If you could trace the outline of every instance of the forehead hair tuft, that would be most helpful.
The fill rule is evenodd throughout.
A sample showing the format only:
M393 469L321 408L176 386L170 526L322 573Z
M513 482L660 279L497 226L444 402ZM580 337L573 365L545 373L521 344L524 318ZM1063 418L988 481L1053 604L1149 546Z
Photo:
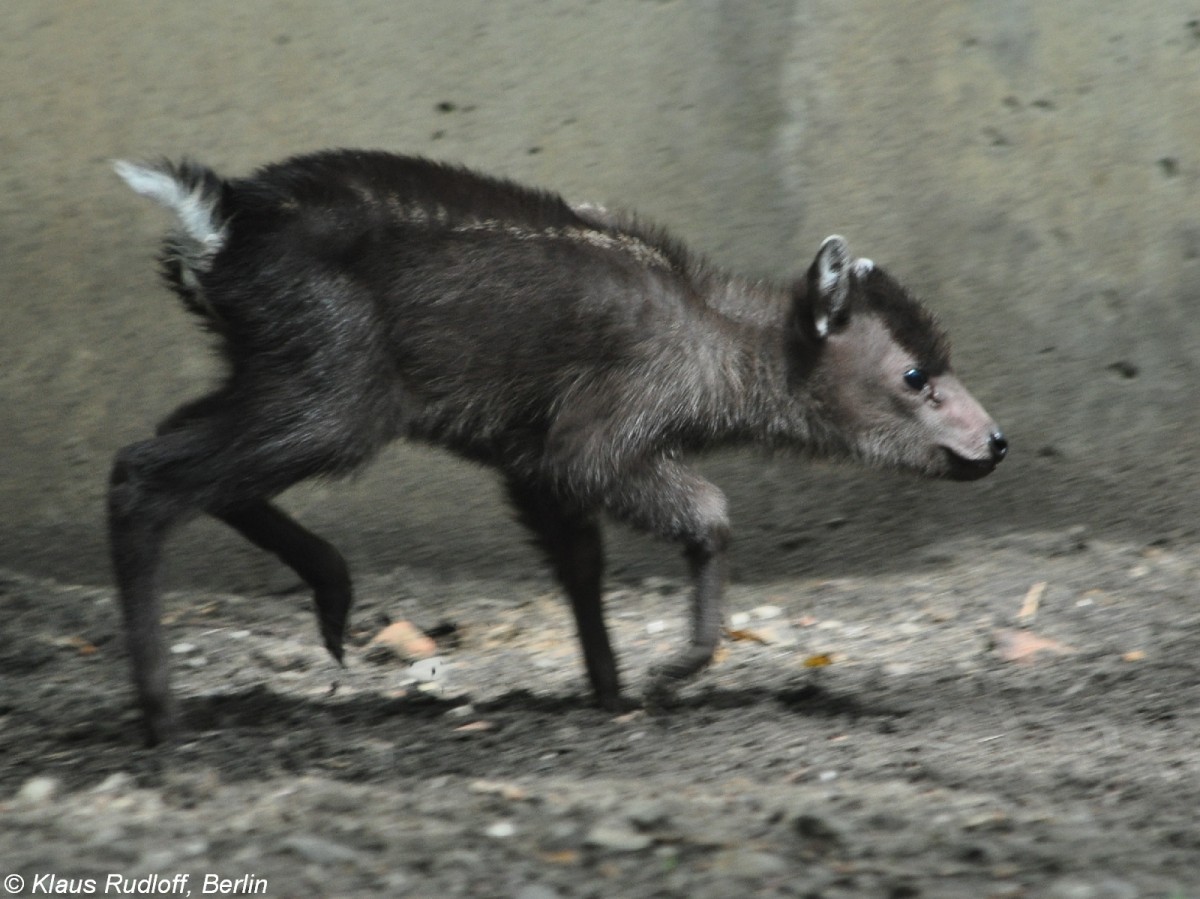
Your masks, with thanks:
M878 316L896 341L913 355L915 363L932 374L939 374L948 369L950 364L950 349L948 337L933 314L888 274L876 266L860 274L859 281L862 292L862 310Z

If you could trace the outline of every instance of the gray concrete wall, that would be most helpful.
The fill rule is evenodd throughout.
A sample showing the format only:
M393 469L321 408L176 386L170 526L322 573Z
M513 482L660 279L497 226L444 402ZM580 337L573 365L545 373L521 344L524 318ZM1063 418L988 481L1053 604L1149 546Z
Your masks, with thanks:
M1184 2L780 0L761 2L411 0L407 2L184 2L8 0L0 20L0 384L8 425L0 447L0 566L103 581L102 497L111 454L201 387L213 370L204 339L156 282L152 263L166 215L130 194L109 171L107 159L188 153L229 172L321 146L370 146L446 157L589 199L636 207L725 264L777 276L806 265L821 237L838 230L925 295L955 334L959 370L1012 436L1014 455L998 476L969 489L808 470L788 460L718 459L706 465L731 494L747 555L770 565L809 564L774 552L783 531L827 556L839 549L826 532L830 519L857 521L863 559L881 527L896 535L893 553L968 533L998 536L1082 522L1146 539L1188 536L1195 486L1200 280L1200 10ZM505 522L488 475L420 450L396 449L357 483L294 490L284 501L346 548L356 565L523 566L530 560ZM214 566L253 581L264 568L211 525L191 525L175 573Z

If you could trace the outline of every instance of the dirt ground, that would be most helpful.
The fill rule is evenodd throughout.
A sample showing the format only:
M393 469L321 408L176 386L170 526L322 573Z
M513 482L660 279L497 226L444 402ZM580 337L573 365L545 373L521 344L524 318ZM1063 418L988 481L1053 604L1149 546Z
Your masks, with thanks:
M188 732L171 749L141 749L111 590L8 575L0 578L6 620L0 641L0 833L7 890L21 896L51 892L308 896L521 897L1049 897L1069 899L1200 896L1200 725L1200 611L1192 602L1200 549L1186 541L1120 542L1077 528L950 543L901 570L732 584L728 603L732 633L716 665L683 692L674 708L613 716L588 705L568 612L545 580L434 578L406 567L361 579L347 667L341 670L322 653L306 597L297 587L266 595L174 591L169 597L170 638ZM606 601L630 694L653 659L684 639L685 582L655 575L614 586ZM436 635L438 656L410 665L366 645L385 624L402 619Z
M1196 3L907 3L903 16L883 0L734 2L367 0L354 4L7 0L0 21L0 399L0 895L553 897L1200 899L1200 606L1197 602L1200 386L1200 117ZM299 487L282 502L345 553L359 579L346 668L324 655L307 598L280 567L209 521L183 528L168 551L169 636L187 731L174 747L143 750L105 556L103 496L112 455L209 382L209 346L155 279L153 259L167 219L118 183L108 160L192 155L233 175L307 149L376 146L457 161L583 199L632 207L738 271L786 276L835 230L911 284L948 323L960 375L1012 438L1011 458L978 485L948 485L736 455L703 462L730 500L735 532L725 652L669 709L612 716L589 706L569 614L505 511L493 479L422 449L393 448L353 483ZM648 666L684 638L687 595L676 550L613 532L607 606L629 696L637 698ZM438 658L409 665L367 646L387 622L408 621L435 634Z

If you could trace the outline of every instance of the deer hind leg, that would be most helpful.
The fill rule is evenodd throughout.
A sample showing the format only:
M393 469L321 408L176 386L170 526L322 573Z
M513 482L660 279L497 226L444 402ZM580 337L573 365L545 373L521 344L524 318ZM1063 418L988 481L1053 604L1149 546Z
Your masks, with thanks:
M306 529L280 509L262 497L239 505L235 508L213 511L215 516L237 531L251 543L275 555L298 575L312 590L320 630L325 647L338 663L343 663L343 643L346 625L353 597L349 568L340 552L331 544Z
M509 481L508 492L521 520L533 533L536 543L545 553L570 601L591 687L598 703L607 710L620 709L620 687L618 670L604 618L602 602L603 546L599 524L589 515L571 510L547 489L515 481Z
M176 710L170 693L168 657L161 622L162 608L158 576L163 543L170 529L186 518L204 510L224 519L259 545L273 550L314 585L325 642L336 656L350 599L349 579L338 552L269 505L264 499L303 479L336 468L336 447L322 447L308 435L291 435L259 428L217 393L182 408L164 423L156 437L129 445L116 454L107 498L110 546L138 702L142 710L146 742L151 745L169 737L176 726Z
M343 660L343 645L345 628L353 598L349 569L341 553L331 544L309 531L264 497L253 497L244 501L208 509L211 514L235 530L254 545L275 555L298 575L312 590L321 635L326 648L340 664ZM161 435L184 429L191 422L222 412L230 404L228 391L219 391L181 407L159 425L157 432Z
M136 695L141 709L147 746L170 737L175 725L176 711L170 692L167 653L161 622L161 604L158 575L162 544L170 527L192 510L194 504L187 495L154 488L146 474L163 471L175 465L187 465L188 447L157 438L125 447L117 455L111 472L108 499L108 526L111 557L117 585Z

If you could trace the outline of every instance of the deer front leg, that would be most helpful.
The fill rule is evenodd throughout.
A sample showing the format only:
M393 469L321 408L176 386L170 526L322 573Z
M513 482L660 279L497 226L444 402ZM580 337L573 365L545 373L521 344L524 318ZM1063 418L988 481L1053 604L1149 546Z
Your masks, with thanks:
M676 653L650 670L646 693L646 700L652 704L660 704L671 697L679 685L709 664L719 644L723 618L721 605L727 565L725 547L728 541L727 530L716 549L710 542L689 543L685 550L694 582L691 615L691 634L689 643Z
M610 504L610 510L620 518L660 536L683 543L693 580L690 640L684 647L650 670L646 694L647 701L656 704L669 697L678 686L710 663L720 640L723 617L721 606L726 570L730 530L725 498L719 489L674 460L660 459L623 478L615 501Z

